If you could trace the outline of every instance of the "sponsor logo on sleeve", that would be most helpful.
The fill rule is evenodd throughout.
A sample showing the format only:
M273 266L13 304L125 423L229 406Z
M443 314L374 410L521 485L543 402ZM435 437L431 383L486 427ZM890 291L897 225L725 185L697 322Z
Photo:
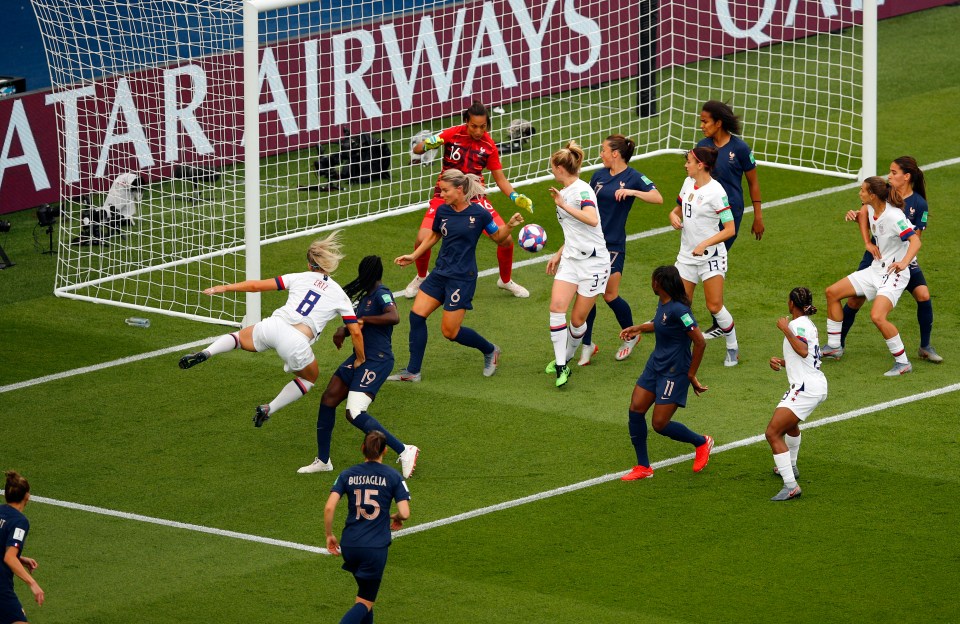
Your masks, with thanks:
M690 327L695 323L690 313L686 313L681 316L681 320L684 324L685 327Z
M13 541L21 542L25 538L26 532L21 528L15 528L13 534Z

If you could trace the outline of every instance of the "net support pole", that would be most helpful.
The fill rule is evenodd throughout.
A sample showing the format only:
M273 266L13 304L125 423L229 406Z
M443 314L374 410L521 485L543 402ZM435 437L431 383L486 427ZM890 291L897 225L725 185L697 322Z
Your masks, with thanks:
M863 0L863 73L862 82L863 86L862 143L862 167L858 177L860 181L876 174L877 152L877 55L878 51L877 32L877 0Z
M242 13L243 27L243 109L244 129L243 138L245 215L244 219L245 249L245 280L260 280L260 162L259 147L260 143L259 126L259 57L258 10L253 0L244 0ZM253 325L261 320L261 296L259 292L248 292L246 296L246 307L243 326Z

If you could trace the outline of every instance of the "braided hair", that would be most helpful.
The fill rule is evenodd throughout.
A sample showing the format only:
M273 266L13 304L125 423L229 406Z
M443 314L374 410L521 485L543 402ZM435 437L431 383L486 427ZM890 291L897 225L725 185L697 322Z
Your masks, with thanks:
M358 268L358 277L344 286L343 289L352 302L357 303L362 297L371 293L374 289L377 283L382 280L383 272L383 266L381 258L376 255L371 255L363 258L360 262Z
M817 313L817 309L813 304L812 292L807 287L795 287L790 293L789 298L796 308L800 310L806 316L811 316Z

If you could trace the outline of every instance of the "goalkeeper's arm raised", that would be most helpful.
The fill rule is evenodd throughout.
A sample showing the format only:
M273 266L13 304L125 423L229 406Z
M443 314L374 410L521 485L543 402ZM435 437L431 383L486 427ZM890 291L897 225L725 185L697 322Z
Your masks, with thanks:
M422 154L429 150L438 149L444 142L443 138L438 133L427 137L422 141L413 147L412 151L416 154Z

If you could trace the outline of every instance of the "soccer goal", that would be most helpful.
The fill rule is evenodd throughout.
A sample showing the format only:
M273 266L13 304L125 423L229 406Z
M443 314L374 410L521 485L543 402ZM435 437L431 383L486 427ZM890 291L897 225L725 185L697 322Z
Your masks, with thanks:
M260 278L260 246L424 207L430 196L440 162L411 155L411 145L426 134L460 123L461 112L476 98L492 108L490 132L498 144L506 174L515 186L549 178L548 156L570 138L581 142L595 167L602 138L617 131L636 139L639 157L686 150L699 138L699 106L708 99L727 100L739 114L759 163L854 178L875 167L875 2L756 0L398 0L385 15L383 3L366 0L308 2L285 0L33 0L45 43L53 87L47 103L57 108L60 127L62 213L56 295L227 324L249 324L260 319L259 295L208 298L199 291L212 284ZM493 204L510 211L506 198L493 196Z

